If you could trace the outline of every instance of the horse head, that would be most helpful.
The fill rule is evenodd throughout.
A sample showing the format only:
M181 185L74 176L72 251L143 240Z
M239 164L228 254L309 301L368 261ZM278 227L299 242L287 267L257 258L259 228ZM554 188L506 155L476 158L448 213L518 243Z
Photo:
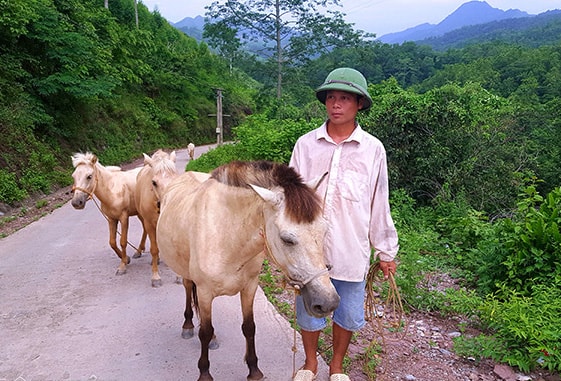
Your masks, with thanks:
M97 182L96 174L97 170L96 166L98 163L98 159L95 154L88 152L85 154L77 153L72 156L72 164L75 169L72 175L74 181L72 187L73 195L71 203L75 209L83 209L86 203L93 195Z
M151 156L144 154L144 165L150 166L152 170L152 176L151 180L152 188L157 199L159 202L168 184L178 175L175 164L176 160L176 152L172 151L169 155L163 151L159 150Z
M265 202L264 213L265 221L264 234L268 251L271 258L279 267L287 278L289 284L298 289L303 298L305 308L310 315L323 318L337 308L340 299L330 279L328 269L324 257L323 244L327 226L316 198L298 202L300 210L295 214L289 198L294 198L294 189L290 194L281 188L266 189L255 185L250 185ZM307 190L304 194L315 194L313 189L306 186Z

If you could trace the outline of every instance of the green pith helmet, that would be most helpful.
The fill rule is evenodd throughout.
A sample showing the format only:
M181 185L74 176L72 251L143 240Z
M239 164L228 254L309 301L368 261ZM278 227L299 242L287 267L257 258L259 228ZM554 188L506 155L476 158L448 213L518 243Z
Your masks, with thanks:
M337 68L329 73L324 83L320 87L316 89L316 96L318 100L325 104L326 98L326 94L328 90L336 90L348 92L360 95L364 98L362 110L366 110L372 106L372 99L367 90L367 82L364 76L357 70L350 68Z

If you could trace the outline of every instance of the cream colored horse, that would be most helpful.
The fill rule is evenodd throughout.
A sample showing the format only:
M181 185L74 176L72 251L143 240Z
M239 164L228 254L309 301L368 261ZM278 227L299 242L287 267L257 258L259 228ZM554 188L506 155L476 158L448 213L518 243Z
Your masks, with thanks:
M305 184L292 168L285 165L267 162L232 162L213 171L211 178L201 184L190 171L181 175L169 184L162 198L161 211L157 229L157 238L162 259L177 273L184 277L187 301L184 330L192 329L191 295L199 312L201 353L198 365L200 373L199 381L211 380L208 348L215 331L212 325L212 301L216 296L240 294L243 318L242 331L246 339L245 359L249 369L248 380L258 380L264 376L258 367L254 341L255 331L253 303L258 284L258 278L267 249L271 258L283 272L289 283L299 288L308 312L315 316L326 316L338 306L339 298L330 280L323 254L323 240L326 226L322 214L320 201L313 189Z
M152 258L152 272L151 283L153 287L158 287L162 285L161 278L159 272L159 252L156 237L156 228L159 215L159 198L153 186L154 182L153 178L157 176L159 180L159 184L162 189L165 189L166 184L178 175L175 164L176 160L176 152L174 151L169 154L161 150L157 150L151 157L144 153L144 166L138 174L136 179L135 196L136 207L139 217L150 240L150 251Z
M188 157L189 155L190 160L192 160L194 159L195 149L195 145L193 143L189 143L187 148L188 152Z
M134 199L135 195L136 177L141 168L126 171L122 171L119 167L106 167L100 164L95 154L88 152L86 154L77 153L72 156L72 163L75 169L72 175L74 182L72 189L74 194L71 203L75 209L83 209L87 201L95 195L99 199L101 211L107 220L109 228L109 244L121 261L116 273L118 275L126 273L126 266L131 262L126 253L128 234L129 216L138 215ZM144 249L147 232L143 231L141 242L137 251L137 256ZM119 222L121 224L120 241L120 249L117 245L116 235Z

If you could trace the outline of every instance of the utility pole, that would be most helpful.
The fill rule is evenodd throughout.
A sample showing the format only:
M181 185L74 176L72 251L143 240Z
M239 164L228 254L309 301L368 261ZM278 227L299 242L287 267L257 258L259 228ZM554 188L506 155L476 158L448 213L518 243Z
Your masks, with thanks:
M216 126L217 142L218 147L223 144L223 116L231 116L229 115L223 115L222 102L222 97L223 97L222 93L223 89L216 88L217 94L217 110L216 114L208 114L208 116L216 116Z
M223 144L223 117L222 112L223 114L222 107L222 89L218 88L217 90L216 88L217 94L217 125L216 129L217 137L217 145L219 146Z

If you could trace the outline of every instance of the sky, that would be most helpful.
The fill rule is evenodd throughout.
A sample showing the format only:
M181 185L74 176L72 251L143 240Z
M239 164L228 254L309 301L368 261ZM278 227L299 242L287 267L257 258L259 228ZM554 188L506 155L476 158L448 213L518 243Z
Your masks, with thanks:
M423 23L437 24L469 0L338 0L342 7L333 8L346 14L345 18L346 22L355 24L355 28L381 36L388 33L399 32ZM206 12L205 6L209 5L215 0L140 0L152 11L157 9L164 18L173 23L180 21L186 17L204 16ZM561 0L485 0L490 6L504 10L513 9L518 9L531 14L537 14L554 9L561 9Z

